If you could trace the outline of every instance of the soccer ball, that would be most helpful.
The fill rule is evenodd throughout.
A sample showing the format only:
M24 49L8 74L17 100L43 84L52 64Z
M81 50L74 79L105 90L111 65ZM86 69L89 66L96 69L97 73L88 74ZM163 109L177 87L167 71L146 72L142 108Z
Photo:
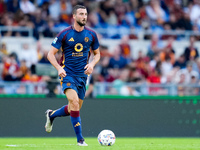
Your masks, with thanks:
M110 146L114 144L115 142L115 138L116 140L115 135L111 130L103 130L99 133L98 138L98 143L99 141L100 145L105 146Z

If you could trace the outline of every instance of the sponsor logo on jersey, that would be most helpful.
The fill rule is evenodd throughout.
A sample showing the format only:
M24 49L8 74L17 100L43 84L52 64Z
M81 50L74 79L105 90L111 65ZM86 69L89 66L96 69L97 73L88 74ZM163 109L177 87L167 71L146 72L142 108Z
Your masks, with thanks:
M74 40L72 36L68 41L74 42Z
M74 51L81 52L83 49L83 45L81 43L77 43L74 48L76 50Z
M79 121L74 127L76 127L80 126L80 125Z
M83 56L83 52L77 52L79 53L73 52L72 55L74 57L82 57Z
M54 45L57 41L59 39L56 37L53 42Z
M87 37L85 37L84 41L87 42L89 41L89 38Z

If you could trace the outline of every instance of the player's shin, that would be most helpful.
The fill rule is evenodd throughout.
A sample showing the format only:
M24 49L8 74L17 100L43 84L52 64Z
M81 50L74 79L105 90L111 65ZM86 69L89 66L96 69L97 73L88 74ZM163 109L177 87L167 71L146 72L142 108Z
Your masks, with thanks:
M77 137L77 142L78 142L83 139L82 133L81 120L79 113L79 111L71 111L70 114L71 121L75 132Z
M56 110L52 111L52 113L50 115L50 119L52 120L56 118L57 117L69 116L70 114L68 111L68 105L66 105Z

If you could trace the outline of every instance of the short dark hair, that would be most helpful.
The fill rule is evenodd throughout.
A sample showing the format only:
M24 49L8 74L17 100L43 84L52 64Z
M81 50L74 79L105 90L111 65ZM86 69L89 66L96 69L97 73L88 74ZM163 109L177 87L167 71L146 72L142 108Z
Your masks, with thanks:
M86 9L86 7L82 5L78 5L74 6L72 13L72 14L76 14L78 8L79 9Z

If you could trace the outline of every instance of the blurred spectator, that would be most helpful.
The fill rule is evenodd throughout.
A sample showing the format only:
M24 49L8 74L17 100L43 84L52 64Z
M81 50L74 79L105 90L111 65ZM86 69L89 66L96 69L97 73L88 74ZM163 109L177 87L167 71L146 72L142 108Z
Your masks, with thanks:
M149 64L152 69L156 69L155 68L157 64L160 60L160 55L159 57L158 53L154 53L156 54L152 57L154 58L149 62Z
M175 62L175 51L174 51L172 46L173 46L174 39L172 37L168 39L168 43L167 43L166 47L162 48L164 49L160 52L160 60L163 62L170 59L171 64L173 65Z
M136 68L140 71L141 75L143 75L146 79L149 75L149 73L151 68L149 66L149 57L148 57L144 55L143 54L142 50L141 49L138 53L138 59L134 62L136 62Z
M132 58L131 57L131 47L129 43L130 41L129 40L129 36L128 35L124 35L121 39L121 43L119 45L121 49L121 52L122 56L128 59Z
M148 76L147 81L149 81L151 83L161 83L161 68L159 68L158 70L156 66L156 69L152 71L150 75ZM162 64L160 63L161 62L157 63L157 66L158 66Z
M8 56L6 56L3 63L4 63L4 65L2 75L2 79L5 81L20 81L22 77L22 71L21 73L20 68L17 62L16 58L16 54L12 53L7 57Z
M185 88L186 83L185 82L186 76L183 72L179 74L179 80L177 81L178 87L177 86L178 95L181 96L185 95L186 91L186 86Z
M26 65L26 61L25 60L21 60L20 63L20 71L21 71L23 76L26 75L26 74L28 71L29 70L27 66Z
M197 67L197 71L199 74L200 76L200 58L197 58L196 61Z
M6 11L6 5L4 1L5 0L0 0L0 16L2 16Z
M115 24L119 23L118 24L124 25L128 25L125 19L125 15L127 12L127 7L125 3L124 4L123 0L116 0L114 5L115 13L112 14L116 19L117 20L119 21Z
M40 77L35 74L34 75L30 69L28 69L26 73L21 80L23 82L28 82L26 81L31 82L39 82L41 79L41 77Z
M197 58L198 56L199 58L199 54L197 49L194 44L195 44L195 38L196 37L192 36L190 38L190 43L189 47L186 47L184 53L184 54L186 61L193 60Z
M61 19L66 22L71 23L70 21L71 21L72 6L70 2L67 0L60 0L60 7L61 15Z
M177 67L181 69L186 68L186 65L185 56L183 53L182 56L181 54L175 62L173 66L173 67Z
M173 4L171 8L171 5L170 8L168 7L170 10L170 14L174 14L176 19L176 21L180 19L183 13L183 9L180 1L178 0L175 1L171 4Z
M151 21L151 24L154 25L157 23L159 24L163 24L164 22L165 20L166 22L167 17L166 19L166 14L164 10L162 8L160 4L160 1L158 0L150 0L150 5L147 6L146 9L147 14L149 17Z
M1 46L0 53L4 55L8 55L9 54L7 50L6 44L4 43L2 43Z
M46 50L43 51L43 56L42 57L39 61L38 63L41 63L50 64L49 60L47 58L48 51Z
M101 74L104 79L105 77L105 81L108 77L108 68L109 62L111 55L109 52L108 47L106 46L100 45L100 50L101 58L99 63L100 65L100 74Z
M117 23L117 17L114 10L114 3L113 3L110 1L103 1L99 3L101 4L100 5L99 9L100 7L99 11L100 23L105 24L103 23L113 24L111 25L116 25Z
M30 1L28 0L21 0L20 3L20 8L23 12L25 14L30 14L34 13L34 12L36 9L35 5Z
M197 71L193 70L193 62L189 61L188 63L187 61L187 67L186 69L182 69L177 72L175 77L174 80L175 78L175 83L180 83L189 84L191 81L191 77L194 76L198 79L199 79L199 75Z
M135 17L135 13L133 9L131 9L131 6L127 4L126 7L126 12L122 18L122 25L128 26L132 28L132 26L133 28L136 23Z
M200 1L198 0L193 0L194 5L192 7L190 13L190 18L193 23L194 24L198 24L196 25L200 26Z
M114 81L113 80L112 86L113 84L113 94L116 94L126 96L135 95L133 96L138 96L140 95L139 92L138 93L135 89L128 86L127 83L128 78L129 74L129 70L127 69L123 69L121 72L120 76L119 77L119 78Z
M43 32L43 36L45 37L49 37L53 38L55 36L54 33L54 21L53 20L49 20L48 22L48 26L47 24Z
M119 46L116 46L114 49L113 56L110 58L108 67L111 68L119 68L120 69L125 67L128 63L127 59L125 58L121 55L121 51Z
M10 12L16 13L19 9L19 0L7 0L6 4L7 8L7 11Z
M88 18L87 25L93 28L96 28L100 26L98 14L96 11L93 11L88 14Z
M199 85L199 79L196 77L198 76L192 75L191 78L189 85L192 87L187 87L185 90L185 95L199 95L199 87L196 87L194 86Z
M35 73L35 65L38 61L37 52L35 49L31 49L29 44L27 43L23 43L22 46L21 53L20 51L19 59L20 61L24 60L26 61L26 65L30 70L31 68L32 73Z
M35 10L34 15L32 18L32 20L34 24L34 28L33 32L35 32L33 34L35 35L33 35L38 41L39 37L39 30L40 32L43 28L44 30L45 22L46 24L45 20L42 19L42 10L38 8L38 9Z
M130 74L128 82L133 83L139 84L144 82L145 80L144 76L141 74L139 70L133 67L131 68L130 66Z
M179 19L177 21L177 28L182 29L180 30L184 30L191 31L192 29L192 24L190 20L189 14L183 12L183 13L179 15L181 15Z
M172 12L169 17L169 20L166 22L164 23L167 24L171 27L169 29L173 30L177 29L177 22L176 17Z
M166 76L165 77L170 73L173 68L173 66L171 62L171 58L169 57L168 57L162 62L161 67L162 76Z
M41 18L46 21L49 20L49 1L51 0L48 0L48 2L44 2L41 7Z
M151 43L148 49L147 56L151 58L149 59L153 59L153 57L156 53L160 53L160 52L163 48L163 46L162 41L159 40L159 36L156 34L152 34L151 41Z
M55 0L50 0L49 10L50 18L54 20L54 21L59 20L60 10L61 12L60 8L59 1Z
M108 74L105 79L106 82L112 82L117 79L118 79L121 72L121 69L117 68L109 68L108 70Z
M161 82L161 72L159 70L155 69L156 70L153 70L147 79L148 82L151 83L156 84L160 84ZM160 95L162 92L162 88L158 87L150 87L149 90L148 94L149 93L151 95Z

